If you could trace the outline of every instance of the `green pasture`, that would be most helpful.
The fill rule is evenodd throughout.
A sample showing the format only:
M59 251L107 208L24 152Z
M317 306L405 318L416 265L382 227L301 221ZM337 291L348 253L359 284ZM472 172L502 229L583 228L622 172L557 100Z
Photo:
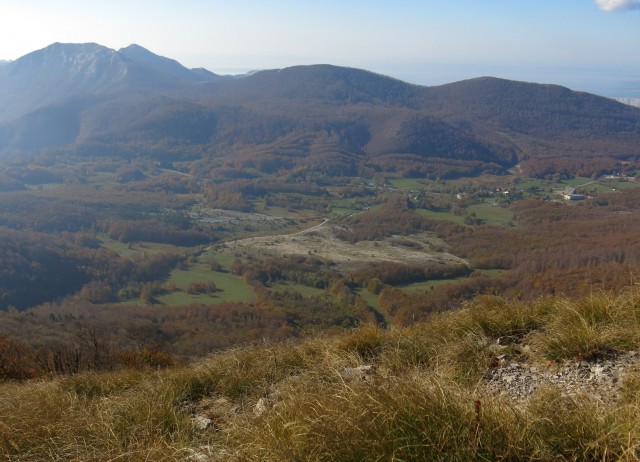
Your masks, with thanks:
M512 221L513 215L510 210L499 206L488 203L482 203L478 204L473 204L466 207L467 214L475 213L477 217L483 220L485 224L497 226L506 224Z
M105 236L98 236L101 242L103 247L113 251L124 258L131 258L141 256L145 254L153 254L163 252L176 252L188 250L190 248L180 247L173 245L148 242L122 243L116 240L110 239Z
M549 190L554 188L560 188L563 186L546 180L529 178L523 179L518 179L517 183L513 186L518 189L526 191L532 188L536 188L540 190L541 193L549 193Z
M356 198L345 198L331 201L331 213L342 216L346 216L363 211L363 207L357 203L358 199Z
M379 310L378 299L378 295L371 292L366 289L359 289L355 291L358 296L364 300L367 305L375 309L375 310Z
M234 252L225 248L221 250L211 250L204 254L200 256L199 261L207 265L212 259L219 264L227 270L230 269L233 262L237 257L235 256Z
M355 210L359 208L359 206L357 202L359 198L341 198L343 199L338 199L331 201L332 207L335 208L342 208Z
M565 185L575 187L588 183L594 182L595 180L591 178L581 177L576 177L572 178L563 180L559 180L557 184L560 185Z
M190 283L197 282L206 282L213 281L219 291L211 295L193 295L182 292L175 292L157 297L160 302L168 304L184 304L200 302L202 298L207 298L210 303L234 301L239 302L247 302L255 299L252 286L244 281L242 277L226 272L216 272L212 271L203 263L199 263L186 270L178 269L174 269L171 273L167 283L179 289L185 289Z
M598 188L597 192L602 193L606 193L614 191L629 189L640 187L640 183L633 182L629 181L619 180L602 180L597 184Z
M444 220L450 221L459 224L464 224L464 215L457 215L449 211L435 211L423 209L416 209L417 213L428 218Z

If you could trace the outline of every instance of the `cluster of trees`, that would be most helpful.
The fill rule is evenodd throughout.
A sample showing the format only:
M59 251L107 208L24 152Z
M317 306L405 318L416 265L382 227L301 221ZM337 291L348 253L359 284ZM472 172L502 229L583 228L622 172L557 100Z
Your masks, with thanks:
M614 289L634 283L640 273L640 246L636 237L640 231L640 222L636 219L640 201L640 189L630 189L623 192L599 196L593 200L570 204L558 202L523 200L510 205L517 226L461 226L424 218L406 206L403 198L395 198L377 211L369 211L350 218L336 234L349 241L372 240L396 234L407 234L426 230L435 232L449 244L452 253L468 260L472 269L502 270L500 277L476 271L469 277L435 287L427 292L409 295L392 286L414 281L469 274L470 269L463 265L449 268L435 268L435 273L427 275L424 266L388 263L369 265L349 274L347 281L379 295L378 302L381 310L395 322L406 323L425 318L430 312L455 307L462 301L480 294L500 294L508 297L529 298L557 294L578 295L597 288Z
M0 193L0 226L16 229L29 229L34 231L51 233L67 231L74 232L91 228L97 216L96 210L81 204L67 202L44 197L26 192Z
M554 179L555 178L569 178L574 176L589 177L596 177L613 172L620 169L620 164L615 158L607 157L596 157L588 158L577 156L556 156L554 157L537 157L524 160L520 165L523 172L528 176L536 178Z
M212 294L218 291L216 284L212 281L207 282L203 281L193 282L189 283L187 287L185 288L185 292L191 294Z
M173 173L165 173L165 174L154 176L146 180L136 184L129 185L129 188L133 190L141 190L155 192L165 192L177 194L195 194L201 192L201 187L197 180L191 177Z
M426 264L410 264L388 261L390 262L382 262L372 263L350 273L346 275L346 280L361 287L366 287L372 279L378 279L383 283L389 285L397 285L406 284L428 280L450 279L467 275L471 273L471 269L466 264L446 264L440 263Z
M419 265L395 263L371 264L345 276L338 273L330 264L309 256L236 260L229 269L254 284L257 302L173 307L109 305L122 293L138 295L144 300L153 295L161 280L184 258L173 254L153 254L137 260L123 259L104 249L77 246L70 237L0 230L0 288L5 308L14 300L27 300L30 305L60 297L60 302L40 305L25 312L6 311L0 314L0 377L18 379L51 374L63 374L86 370L167 365L184 355L201 354L238 343L301 336L307 331L348 328L364 322L380 323L387 319L402 325L426 319L433 312L454 308L463 301L481 294L495 294L528 299L549 294L578 294L597 287L618 288L634 283L640 270L640 223L637 219L640 190L634 189L575 204L539 201L520 201L510 205L518 227L477 226L469 227L427 219L407 207L403 198L396 198L377 210L358 214L343 223L345 236L353 241L435 230L451 245L452 252L469 260L471 268L503 269L501 277L478 269L470 274L467 265ZM423 292L408 294L393 285L436 278L458 278ZM320 296L306 297L295 291L273 289L274 282L290 281L327 290ZM361 287L377 294L377 314L356 292ZM184 290L193 293L212 293L217 287L206 283L195 283ZM20 336L34 341L27 344L16 341ZM46 298L29 300L30 292ZM27 290L37 284L41 291ZM23 286L24 292L11 292ZM77 296L61 298L74 292Z
M464 301L483 294L490 294L494 295L503 292L507 284L503 280L485 275L481 273L474 273L468 278L464 278L448 284L440 285L427 292L407 294L400 289L392 286L383 286L379 289L378 304L381 311L395 323L401 325L409 325L415 322L426 321L431 313L448 310L457 307Z
M254 206L244 189L245 181L238 180L237 182L230 182L219 185L208 185L204 193L207 202L211 207L244 212L251 212L254 208Z
M137 242L140 241L171 244L178 246L194 246L212 242L213 239L211 235L203 230L195 228L187 229L156 219L150 220L112 220L103 225L107 236L112 239L125 243Z
M286 258L275 257L259 259L251 258L244 261L237 259L232 263L231 273L243 276L248 282L255 286L262 287L281 281L289 281L313 287L326 289L339 278L339 274L327 263L317 258L304 256L290 256Z
M370 164L377 172L393 173L401 177L408 178L451 179L468 176L476 176L483 173L490 174L497 174L503 171L503 167L494 162L486 162L478 160L460 160L436 157L432 158L427 158L414 154L385 154L371 159Z
M305 297L295 291L284 290L266 291L258 292L262 303L268 305L275 309L279 309L284 312L290 326L295 328L299 332L310 332L318 330L327 330L356 327L363 322L377 322L374 314L361 299L357 297L343 284L337 282L326 295L321 296Z

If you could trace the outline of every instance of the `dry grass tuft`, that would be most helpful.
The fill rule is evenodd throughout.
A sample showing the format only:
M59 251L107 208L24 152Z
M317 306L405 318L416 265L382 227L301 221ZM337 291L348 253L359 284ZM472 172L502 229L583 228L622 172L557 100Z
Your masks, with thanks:
M577 300L561 299L556 301L554 309L543 330L530 339L532 343L540 348L549 359L596 359L636 348L640 339L640 298L636 293L629 292L615 296L605 293L596 293Z

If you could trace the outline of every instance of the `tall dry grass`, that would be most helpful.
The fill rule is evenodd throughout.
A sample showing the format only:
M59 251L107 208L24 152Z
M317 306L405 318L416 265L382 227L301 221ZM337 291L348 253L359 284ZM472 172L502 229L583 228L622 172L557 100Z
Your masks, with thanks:
M542 389L525 404L488 394L482 386L482 376L493 364L498 350L522 361L585 360L638 348L640 325L637 318L640 297L632 292L617 294L596 293L578 300L546 299L531 303L510 302L494 297L478 298L459 311L434 315L428 322L406 328L380 329L369 325L340 336L311 338L300 342L247 346L213 354L188 366L162 371L127 371L56 378L44 381L0 384L0 459L10 461L178 461L197 456L204 460L306 461L519 460L638 460L640 452L640 374L632 375L625 381L620 402L606 404L586 395L567 396L557 389ZM194 412L211 418L210 428L200 429L192 419ZM371 366L359 379L344 372L362 365ZM261 398L264 407L257 413L256 404Z

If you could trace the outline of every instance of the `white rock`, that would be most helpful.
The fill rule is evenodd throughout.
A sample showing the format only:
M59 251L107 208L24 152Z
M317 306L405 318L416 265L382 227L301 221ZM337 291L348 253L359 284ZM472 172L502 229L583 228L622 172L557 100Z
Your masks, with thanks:
M366 380L368 376L372 375L376 368L372 365L363 365L356 367L345 367L339 375L345 380Z
M210 419L201 415L197 415L192 418L192 420L193 424L200 430L205 430L210 426L212 425L213 421Z
M262 415L268 410L269 406L269 402L267 398L260 398L255 405L253 410L254 414L256 417L260 417Z

